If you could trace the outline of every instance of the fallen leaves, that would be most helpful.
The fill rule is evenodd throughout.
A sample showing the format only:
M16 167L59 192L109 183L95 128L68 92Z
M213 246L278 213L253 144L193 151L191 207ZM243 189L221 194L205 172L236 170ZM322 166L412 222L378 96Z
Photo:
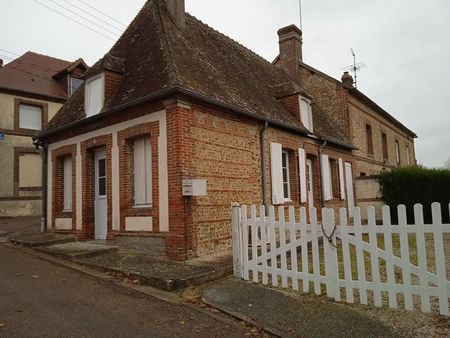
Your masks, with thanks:
M0 328L6 327L5 326L5 324L4 323L0 323Z

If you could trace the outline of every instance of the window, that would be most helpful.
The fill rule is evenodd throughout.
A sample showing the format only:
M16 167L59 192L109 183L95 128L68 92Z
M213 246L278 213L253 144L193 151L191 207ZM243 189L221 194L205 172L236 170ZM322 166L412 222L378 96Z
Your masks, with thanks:
M63 192L63 207L64 211L71 211L72 209L72 156L68 156L63 159L63 185L64 183Z
M396 161L399 166L400 163L400 149L399 142L397 139L395 142L396 157Z
M368 156L373 155L373 146L372 131L371 126L368 124L366 124L366 134L367 150Z
M28 129L38 130L42 130L42 107L20 104L19 111L19 128Z
M290 200L291 198L290 186L289 169L289 155L287 151L283 151L282 154L282 165L283 185L283 191L285 200Z
M340 195L339 174L338 169L338 163L336 159L329 159L330 171L330 182L331 196L334 198L339 197Z
M104 99L104 78L103 74L90 79L86 82L85 97L85 108L86 116L89 117L95 115L99 113L103 107Z
M133 141L134 165L134 207L150 207L152 204L152 181L151 158L151 148L150 137L143 138L140 138Z
M311 102L302 97L300 97L300 115L301 121L305 128L312 132L313 130L313 124L312 113Z
M82 85L83 81L82 79L71 77L69 77L69 86L68 91L70 97L81 85Z
M388 160L388 152L387 141L387 137L386 133L382 133L382 148L383 160Z
M406 161L407 165L411 165L410 156L409 147L410 146L406 145Z

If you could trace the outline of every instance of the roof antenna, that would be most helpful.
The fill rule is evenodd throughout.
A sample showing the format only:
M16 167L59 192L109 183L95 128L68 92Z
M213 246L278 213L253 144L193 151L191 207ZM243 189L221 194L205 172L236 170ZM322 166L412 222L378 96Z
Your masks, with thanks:
M302 23L302 2L303 1L299 0L299 18L300 28L303 32Z
M366 63L365 62L361 62L357 63L356 60L356 54L353 49L353 48L350 49L353 59L353 64L342 68L342 70L346 71L350 71L353 73L354 81L354 86L357 90L357 72L358 72L363 68L364 68L368 67Z

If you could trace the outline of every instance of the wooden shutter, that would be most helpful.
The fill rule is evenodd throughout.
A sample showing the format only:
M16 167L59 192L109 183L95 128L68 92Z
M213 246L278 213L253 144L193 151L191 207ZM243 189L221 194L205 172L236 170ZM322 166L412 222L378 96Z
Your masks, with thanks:
M300 191L301 203L303 203L307 202L307 189L306 168L306 159L305 150L301 148L298 149L299 161L300 187Z
M283 180L282 167L282 148L281 144L275 143L270 144L271 168L271 176L272 198L272 202L274 205L283 204L284 202Z
M340 196L341 200L345 200L346 196L345 190L344 171L343 166L343 162L342 158L339 158L338 161L339 178L340 190Z
M328 155L321 154L321 168L322 188L324 200L327 201L331 200L331 178L330 180L331 173L330 168L329 159Z

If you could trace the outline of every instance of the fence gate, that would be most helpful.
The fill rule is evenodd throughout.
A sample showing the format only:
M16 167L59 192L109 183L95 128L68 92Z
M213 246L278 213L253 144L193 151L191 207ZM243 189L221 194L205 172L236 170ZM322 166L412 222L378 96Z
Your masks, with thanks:
M319 295L325 292L327 296L337 301L356 302L378 306L387 305L391 308L401 307L411 311L419 304L422 311L428 313L434 309L444 315L449 315L450 283L447 278L449 274L450 224L442 224L441 207L435 202L432 206L432 224L424 224L422 205L414 205L415 224L407 224L406 209L403 205L398 206L398 225L391 224L389 206L382 207L383 221L381 225L376 224L374 207L368 207L368 223L362 225L360 208L354 208L353 221L351 225L345 208L338 212L339 221L335 221L335 213L333 209L322 208L320 223L315 207L307 211L304 207L297 209L280 207L276 209L272 206L266 211L265 207L247 206L232 205L234 276L265 285L287 287L307 293L312 290ZM443 248L447 242L447 253Z

